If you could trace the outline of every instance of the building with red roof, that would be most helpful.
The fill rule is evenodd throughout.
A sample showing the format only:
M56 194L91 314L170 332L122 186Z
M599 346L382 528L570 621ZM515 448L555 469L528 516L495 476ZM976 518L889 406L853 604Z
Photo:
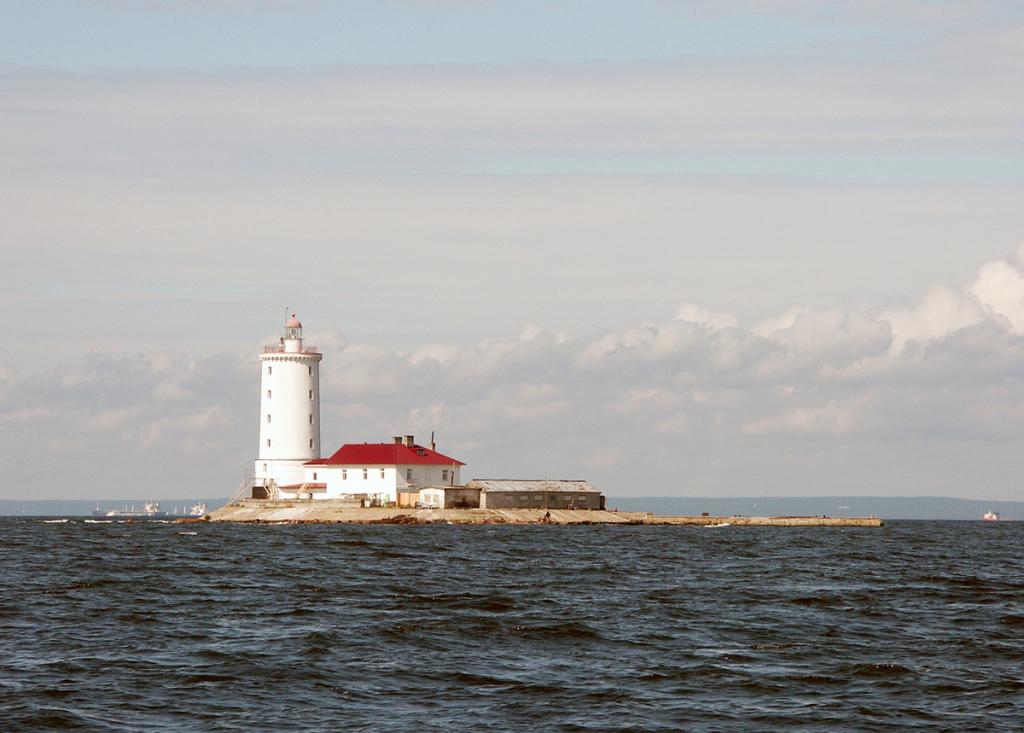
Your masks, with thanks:
M413 436L406 436L404 440L397 435L391 443L379 443L345 444L328 458L306 461L306 466L361 466L365 465L376 466L463 466L463 462L440 453L433 448L428 448L415 444Z
M305 483L277 487L280 498L362 499L381 504L399 501L399 494L408 495L430 487L452 487L460 485L460 470L465 464L460 460L438 452L432 439L429 447L417 444L413 435L394 436L391 443L344 444L328 458L317 458L304 462Z

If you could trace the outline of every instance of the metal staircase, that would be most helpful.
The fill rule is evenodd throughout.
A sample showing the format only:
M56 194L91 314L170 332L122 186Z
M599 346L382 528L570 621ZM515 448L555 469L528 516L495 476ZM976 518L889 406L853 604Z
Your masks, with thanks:
M265 481L256 479L253 471L246 471L236 489L228 500L227 505L232 505L237 504L244 500L253 498L253 490L258 486L262 487L266 493L266 499L271 500L278 500L281 498L279 489L275 480L271 479Z
M252 490L255 485L255 479L252 471L245 473L238 486L229 499L227 505L233 505L239 503L242 499L252 498Z

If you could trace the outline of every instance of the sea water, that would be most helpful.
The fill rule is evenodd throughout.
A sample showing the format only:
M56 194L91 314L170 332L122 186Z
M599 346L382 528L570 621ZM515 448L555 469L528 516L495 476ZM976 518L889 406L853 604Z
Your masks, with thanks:
M203 524L48 522L34 518L0 518L0 731L75 729L103 731L776 731L1024 730L1024 524L970 522L889 522L883 529L632 526L254 526Z

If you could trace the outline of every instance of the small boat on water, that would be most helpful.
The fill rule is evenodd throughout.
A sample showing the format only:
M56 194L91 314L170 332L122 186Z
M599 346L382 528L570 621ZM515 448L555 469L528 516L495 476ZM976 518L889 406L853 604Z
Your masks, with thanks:
M993 522L1001 520L1001 516L997 513L992 511L988 511L983 515L982 520L987 521Z

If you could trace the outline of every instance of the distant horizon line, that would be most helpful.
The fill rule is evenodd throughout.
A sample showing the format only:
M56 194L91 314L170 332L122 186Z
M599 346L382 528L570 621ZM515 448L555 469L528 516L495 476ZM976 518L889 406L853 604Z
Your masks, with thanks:
M837 494L773 495L738 494L734 495L646 494L640 495L605 494L608 499L627 499L631 500L654 499L678 499L739 500L743 499L762 500L859 499L904 500L932 500L1009 503L1024 504L1024 498L1016 499L980 498L957 496L927 495ZM109 498L36 498L32 499L10 498L0 498L0 502L25 503L60 502L108 503L119 503L137 501L192 501L201 500L210 501L229 500L229 496L204 497L198 496L155 498L149 497Z

